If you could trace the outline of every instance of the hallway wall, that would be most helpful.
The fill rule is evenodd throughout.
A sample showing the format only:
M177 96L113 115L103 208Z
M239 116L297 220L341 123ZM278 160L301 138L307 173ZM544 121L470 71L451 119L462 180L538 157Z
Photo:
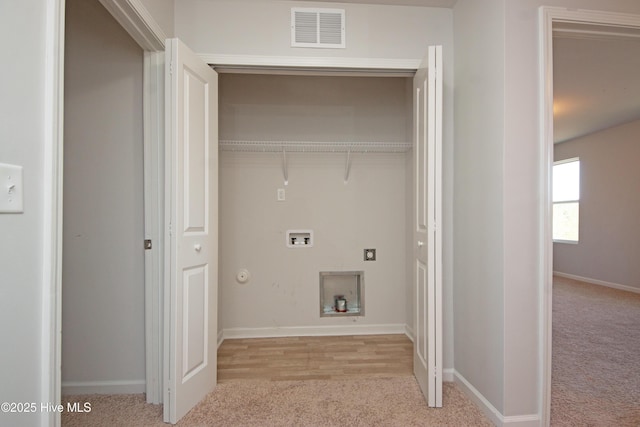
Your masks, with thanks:
M0 1L0 36L7 42L2 44L2 55L7 59L0 68L0 162L23 166L24 212L20 214L0 214L0 319L4 326L0 331L2 350L0 402L36 402L45 393L41 367L50 356L42 351L43 326L47 327L45 289L48 284L45 261L46 232L43 226L48 208L44 161L49 129L45 109L49 94L45 83L48 69L46 20L49 1L35 0L29 2L15 1ZM27 413L0 413L0 424L18 427L38 425L45 416L37 412Z

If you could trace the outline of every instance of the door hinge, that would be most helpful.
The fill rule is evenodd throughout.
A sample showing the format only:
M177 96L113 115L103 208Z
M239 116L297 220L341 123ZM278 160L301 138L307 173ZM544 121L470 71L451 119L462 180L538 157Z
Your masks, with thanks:
M435 366L433 371L434 373L434 378L440 378L442 377L442 373L441 369L437 366Z
M169 66L169 71L170 75L173 75L173 61L170 61Z
M144 242L144 249L147 250L153 249L152 248L152 240L150 239L145 239Z

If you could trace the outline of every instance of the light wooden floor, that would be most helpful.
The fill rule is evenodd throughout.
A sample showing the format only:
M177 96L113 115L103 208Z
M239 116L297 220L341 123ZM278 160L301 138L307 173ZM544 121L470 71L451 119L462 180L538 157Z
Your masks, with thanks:
M233 339L225 340L218 350L218 383L239 380L298 380L404 376L412 376L413 356L413 343L404 335L370 335L364 336L310 337L264 338L252 339Z

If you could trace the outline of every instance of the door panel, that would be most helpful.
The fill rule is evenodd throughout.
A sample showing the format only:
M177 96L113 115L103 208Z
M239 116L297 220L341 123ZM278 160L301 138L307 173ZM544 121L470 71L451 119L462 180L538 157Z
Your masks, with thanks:
M183 374L182 383L187 381L201 370L206 368L208 359L207 337L208 311L206 306L208 287L208 266L206 265L184 270L184 294L182 315L183 331L183 341L182 352L183 366L182 370Z
M417 223L416 232L426 233L428 228L427 213L427 188L428 184L427 177L428 170L427 165L427 122L426 117L428 105L427 103L428 91L427 70L418 70L414 79L416 86L416 142L415 146L416 178L416 196L417 203L416 207Z
M428 357L427 332L427 310L426 306L427 300L427 266L418 260L417 263L417 267L416 300L419 307L417 311L416 340L415 344L420 366L425 366L424 371L426 374L426 369Z
M206 226L208 202L208 173L207 162L209 151L209 145L200 143L208 139L206 133L208 129L207 122L207 82L201 79L189 69L184 68L184 115L185 125L184 142L185 162L184 166L185 184L184 193L186 198L184 207L185 227L184 231L189 233L196 232L206 233Z
M414 78L414 95L415 99L414 122L414 197L415 203L414 236L415 265L414 276L415 317L414 361L414 374L429 405L429 383L428 336L427 287L428 275L427 266L428 260L426 243L428 235L427 206L427 190L428 186L427 177L427 123L428 69L419 69Z
M427 57L414 77L414 191L415 208L414 231L414 254L416 265L413 279L414 283L415 310L414 373L429 406L442 407L442 283L441 270L442 266L441 215L442 113L441 46L433 46L429 48Z
M217 74L177 39L167 40L166 62L167 66L166 106L167 110L166 155L166 187L171 190L167 200L167 271L165 281L165 374L164 421L175 423L212 390L216 383L218 243L218 188Z

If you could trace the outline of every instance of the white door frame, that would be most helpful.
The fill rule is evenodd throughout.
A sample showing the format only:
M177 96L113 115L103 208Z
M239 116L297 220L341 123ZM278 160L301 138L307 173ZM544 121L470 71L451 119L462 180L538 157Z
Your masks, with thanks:
M539 41L540 51L539 76L541 159L539 167L542 201L540 205L541 231L541 271L542 285L540 289L540 345L539 366L541 390L541 425L550 425L552 356L552 292L553 258L551 202L551 176L553 161L553 24L566 22L589 25L598 24L637 28L640 29L640 15L583 10L572 10L564 8L542 6L539 10Z
M143 82L144 202L145 240L150 240L152 247L145 252L145 382L147 403L162 404L163 353L162 327L164 260L164 80L164 56L166 36L158 24L139 0L98 0L103 5L144 51Z
M47 3L45 37L46 41L44 120L43 185L44 190L43 203L44 216L43 227L43 249L42 304L41 391L40 402L60 402L61 397L61 316L62 250L63 129L64 85L64 34L65 4L64 0L52 0ZM40 423L43 427L60 425L60 413L56 411L42 413Z

